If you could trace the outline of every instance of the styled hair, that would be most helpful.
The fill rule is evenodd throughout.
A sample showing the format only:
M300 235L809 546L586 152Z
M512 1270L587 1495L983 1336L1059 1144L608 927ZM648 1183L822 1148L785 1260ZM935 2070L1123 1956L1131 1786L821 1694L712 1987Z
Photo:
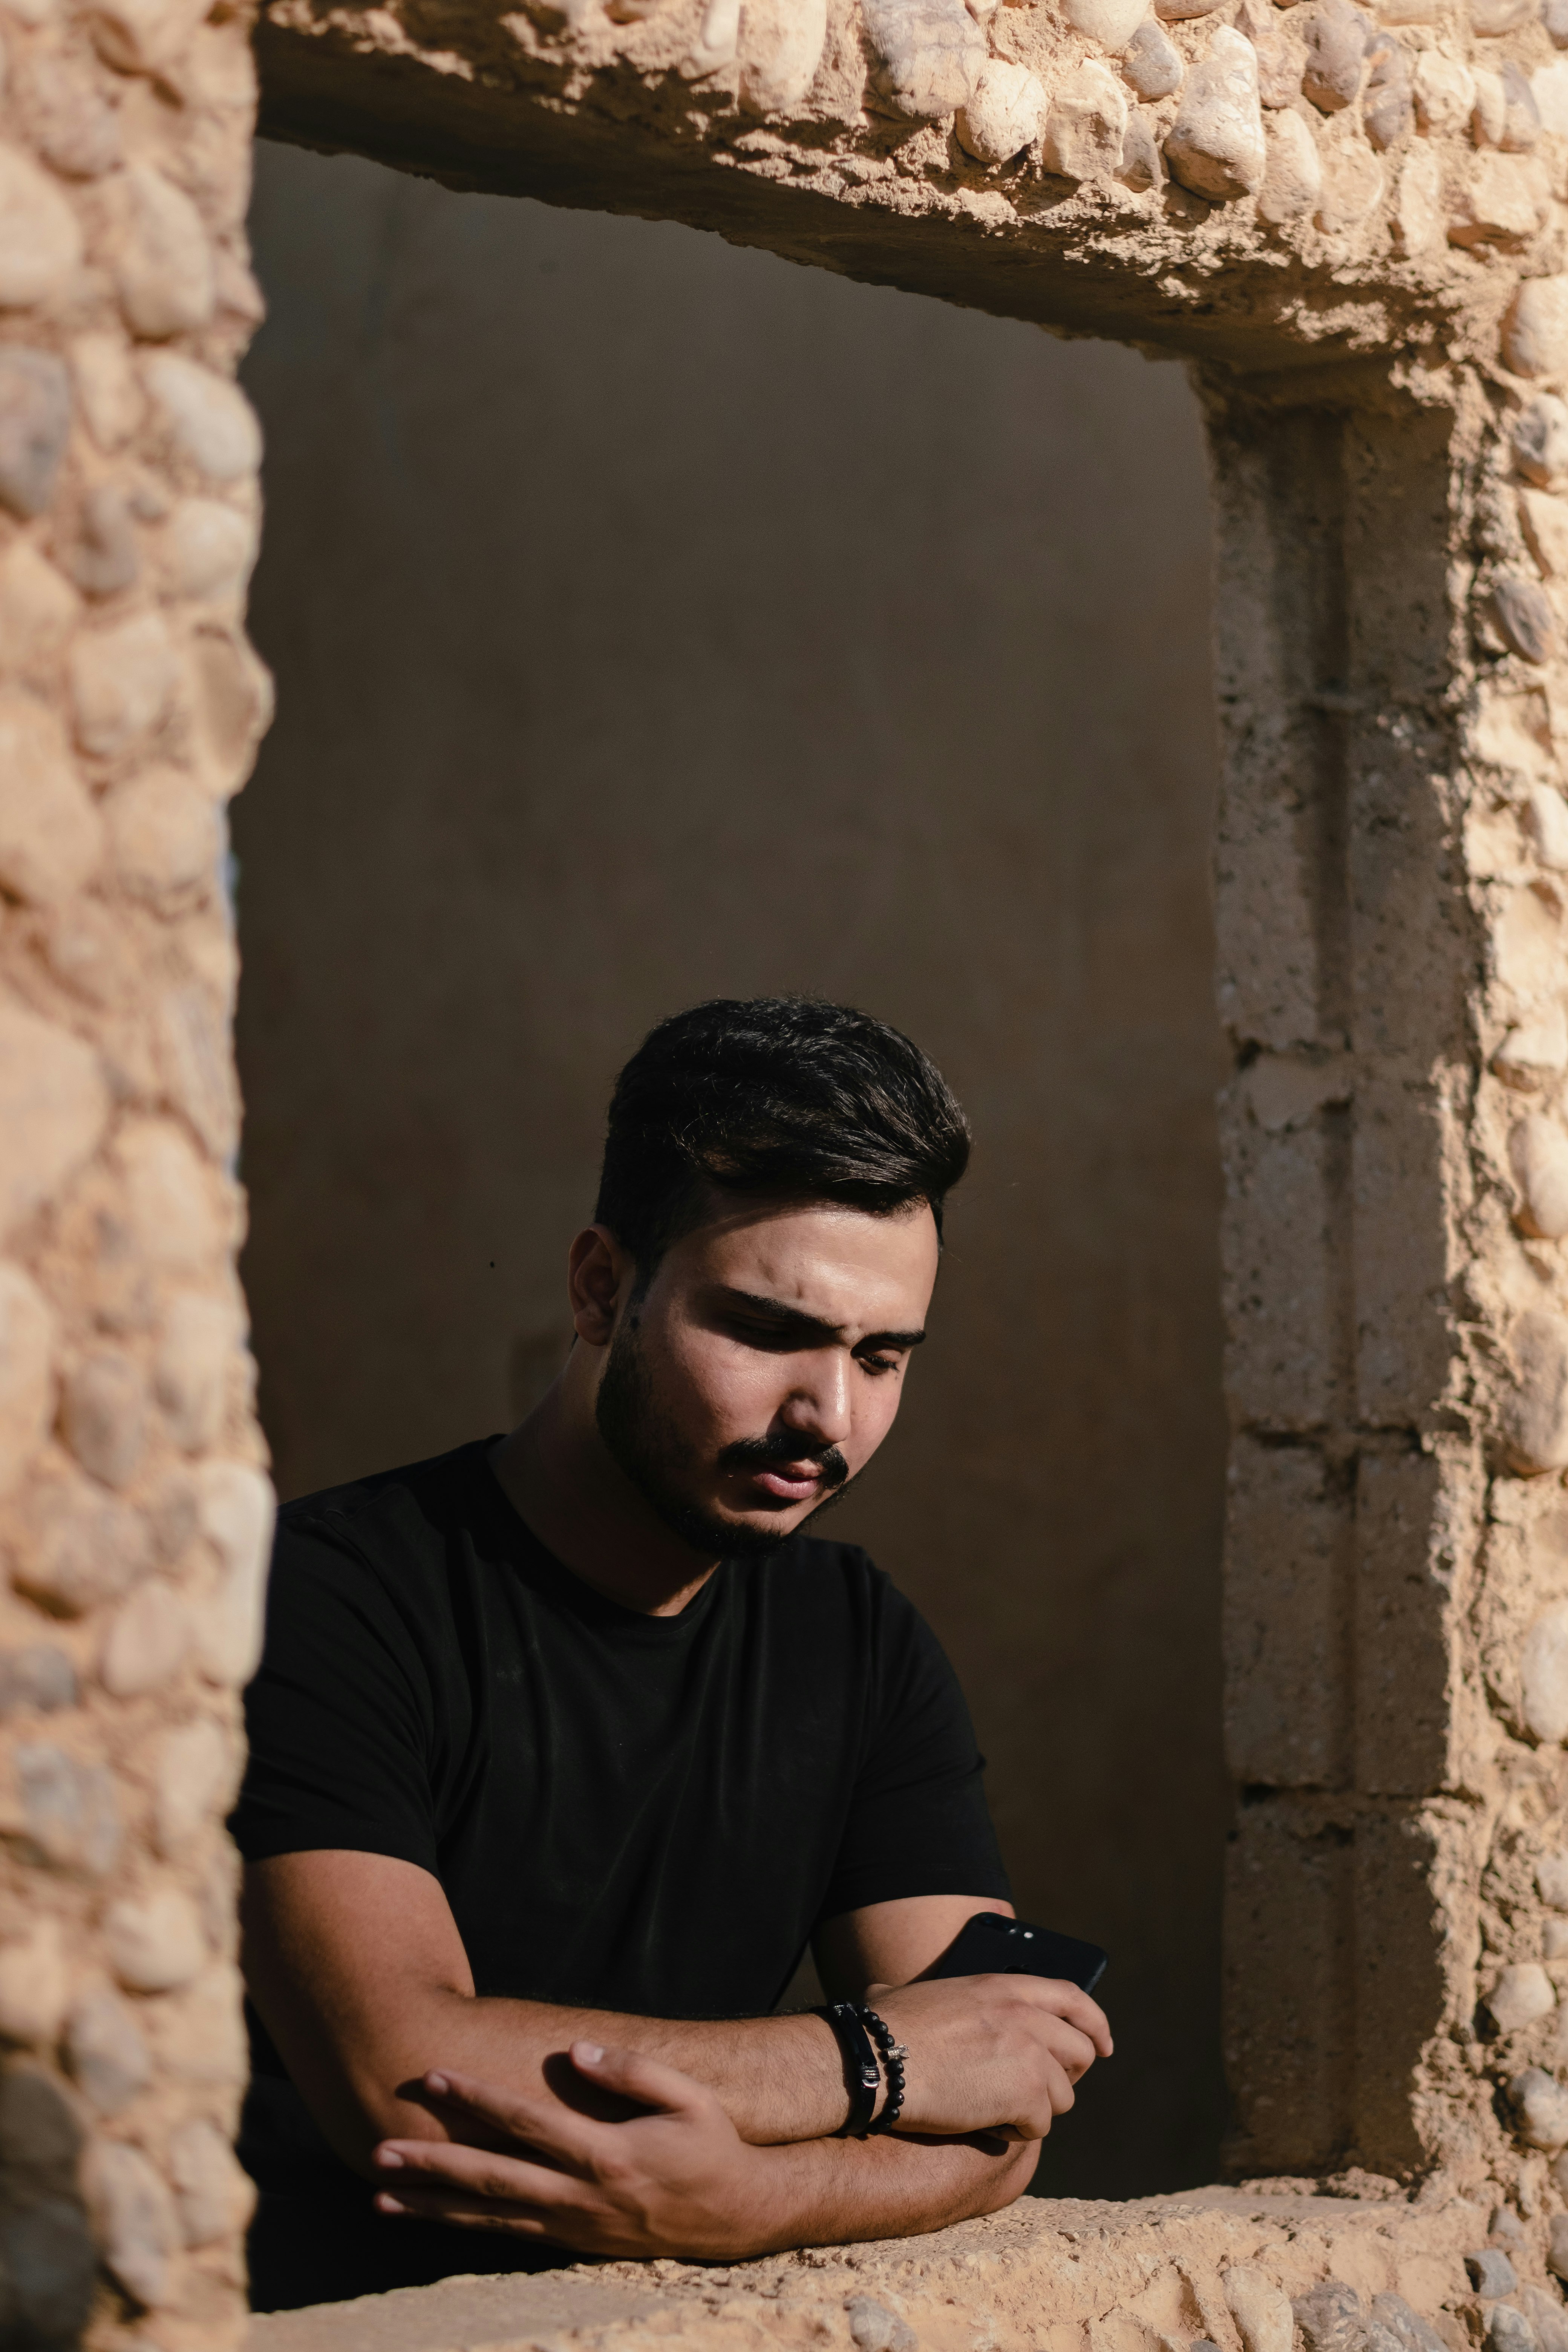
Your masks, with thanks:
M903 1034L859 1010L811 998L710 1001L658 1023L620 1073L610 1105L595 1221L608 1227L647 1279L672 1242L701 1222L713 1192L840 1202L876 1215L890 1215L924 1201L941 1234L945 1197L967 1167L971 1139L965 1116L932 1062Z

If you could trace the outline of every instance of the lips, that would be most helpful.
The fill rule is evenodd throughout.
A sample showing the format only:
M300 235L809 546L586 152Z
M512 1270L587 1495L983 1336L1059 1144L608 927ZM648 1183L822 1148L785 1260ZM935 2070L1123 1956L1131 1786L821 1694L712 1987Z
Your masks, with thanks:
M786 1469L769 1467L754 1474L754 1483L770 1496L777 1499L792 1503L812 1499L822 1485L821 1472L814 1470L797 1471L793 1465Z

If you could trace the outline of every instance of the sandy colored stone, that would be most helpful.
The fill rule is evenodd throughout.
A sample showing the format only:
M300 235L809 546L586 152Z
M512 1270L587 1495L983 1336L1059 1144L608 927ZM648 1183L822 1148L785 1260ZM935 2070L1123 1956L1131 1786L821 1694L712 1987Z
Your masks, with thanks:
M1517 1467L1527 1472L1568 1466L1568 1323L1556 1314L1535 1309L1519 1318L1511 1336L1517 1376L1500 1416L1502 1437Z
M1125 48L1147 15L1148 0L1060 0L1059 12L1065 22L1106 50L1115 55Z
M237 2162L226 2141L212 2124L198 2118L182 2126L170 2140L168 2161L184 2242L188 2246L203 2246L226 2238L245 2227L255 2201L254 2186Z
M1560 1004L1553 1004L1536 1017L1510 1028L1493 1058L1492 1068L1508 1083L1525 1087L1536 1087L1568 1066L1568 1022Z
M1554 136L1568 136L1568 60L1561 58L1537 69L1531 77L1531 89L1542 128Z
M212 1188L210 1176L185 1134L170 1121L144 1119L127 1124L115 1138L115 1157L123 1176L127 1221L139 1253L155 1266L174 1276L207 1270L224 1248L225 1228Z
M1568 2091L1542 2068L1533 2067L1525 2070L1509 2084L1509 2093L1518 2116L1521 2136L1530 2147L1554 2152L1568 2144Z
M231 2089L245 2083L249 2058L242 2007L242 1990L238 1971L226 1962L210 1966L194 1984L181 1991L146 2000L140 2012L160 2072L169 2082Z
M1222 2283L1227 2305L1240 2333L1244 2352L1293 2352L1294 2321L1289 2302L1279 2285L1253 2265L1238 2264L1223 2273Z
M192 1633L191 1618L181 1592L163 1579L153 1578L142 1584L114 1613L106 1629L99 1669L100 1681L115 1697L133 1697L162 1686L176 1674L189 1648Z
M69 346L69 360L76 390L89 431L100 449L110 453L121 447L136 429L146 405L132 360L121 338L96 331L76 338Z
M221 1571L218 1587L201 1615L196 1645L205 1672L216 1683L240 1687L253 1674L260 1654L266 1585L275 1508L271 1484L258 1469L240 1463L217 1461L205 1464L197 1475L201 1529L216 1557Z
M89 490L82 500L76 537L69 552L68 564L72 579L85 595L101 598L117 594L133 584L140 572L140 552L129 503L121 492L112 484L99 484Z
M1185 68L1180 53L1155 19L1148 18L1140 26L1121 58L1121 73L1139 97L1152 102L1178 91Z
M13 343L0 343L0 504L25 520L40 514L49 502L65 450L70 419L70 385L66 367L54 353Z
M1195 192L1221 202L1262 187L1267 156L1258 88L1257 57L1248 41L1226 26L1215 30L1207 56L1189 72L1181 95L1177 115L1163 149L1173 177Z
M1518 1217L1523 1229L1546 1239L1558 1239L1568 1234L1568 1136L1555 1118L1535 1113L1522 1121L1511 1132L1509 1153L1521 1195Z
M92 1153L103 1131L109 1111L109 1095L93 1049L68 1031L13 1006L0 1004L0 1240L30 1215L40 1202L55 1194Z
M102 828L97 811L79 778L64 735L49 709L27 696L0 691L0 772L6 777L6 791L0 798L0 885L18 898L43 905L58 904L86 885L97 871L102 856Z
M0 1651L0 1722L25 1709L46 1713L74 1706L79 1696L78 1681L70 1659L55 1643L27 1642L19 1649Z
M1318 226L1328 235L1347 236L1360 229L1376 209L1387 186L1385 170L1370 148L1350 138L1338 141L1326 140L1322 150L1323 184L1316 215Z
M101 2115L114 2116L132 2104L148 2085L153 2076L152 2058L132 2007L108 1985L100 1984L85 1991L70 2010L66 2042L66 2058L73 2078L90 2105Z
M43 1295L20 1267L0 1261L0 1497L10 1492L36 1453L52 1415L52 1361L55 1340L55 1318Z
M1568 1735L1568 1604L1561 1604L1539 1616L1531 1629L1521 1662L1521 1681L1523 1715L1530 1728L1539 1739L1557 1745Z
M1550 192L1544 171L1537 160L1519 155L1487 152L1476 155L1455 195L1449 215L1447 233L1451 243L1464 247L1488 243L1516 248L1528 242L1545 223L1550 210Z
M993 58L979 71L973 94L957 114L954 131L964 151L982 163L999 166L1034 144L1040 133L1047 105L1045 89L1037 76L1022 66Z
M1393 228L1395 247L1402 256L1415 256L1434 250L1446 241L1447 223L1443 204L1441 169L1437 156L1426 145L1417 145L1406 156L1399 170Z
M961 0L865 0L864 21L877 60L871 74L872 88L895 112L914 120L942 119L967 101L986 56L985 39Z
M217 482L236 481L258 469L261 454L260 433L253 412L237 386L174 352L152 353L143 363L143 385L176 451L200 472Z
M73 208L56 183L18 148L0 143L0 310L31 308L58 297L72 279L82 259L82 236Z
M1409 134L1415 121L1412 62L1409 53L1392 32L1374 35L1368 52L1369 67L1363 104L1363 121L1369 142L1377 151L1384 152Z
M1568 369L1568 277L1552 276L1525 278L1515 297L1504 322L1502 344L1505 363L1521 376L1558 378Z
M93 2146L86 2170L86 2185L104 2261L117 2281L138 2305L154 2311L170 2297L174 2275L171 2259L181 2240L170 2193L146 2156L124 2142L100 2140Z
M179 57L190 42L205 12L201 0L103 0L87 12L89 25L100 51L111 65L125 73L155 73Z
M200 1973L209 1957L196 1912L187 1896L170 1887L144 1898L122 1900L110 1906L104 1919L105 1948L117 1979L129 1990L142 1993L165 1992L188 1984Z
M1518 494L1520 520L1527 543L1543 575L1550 580L1568 577L1568 500L1536 488L1524 488Z
M68 178L92 180L114 169L123 157L120 113L84 59L35 47L18 74L16 99L38 156L51 168Z
M117 183L118 204L112 267L120 302L129 325L140 337L160 340L203 326L213 314L216 297L213 255L202 219L188 197L151 165L132 163Z
M110 861L124 887L160 909L170 908L215 881L221 845L218 821L210 797L184 772L161 763L145 770L109 796L105 808Z
M1463 131L1473 110L1476 95L1474 77L1463 63L1433 47L1417 52L1412 68L1413 100L1421 128L1434 137L1450 137Z
M113 1866L121 1848L121 1832L111 1777L104 1766L73 1754L53 1741L30 1740L18 1743L12 1753L25 1851L43 1864L73 1875L101 1879Z
M11 1572L16 1586L55 1614L71 1618L123 1593L152 1564L151 1535L144 1516L78 1474L36 1486L29 1497L26 1517L13 1551Z
M740 90L742 102L751 112L764 114L791 114L802 106L816 75L827 33L827 0L744 0L739 23Z
M139 1466L146 1443L148 1398L145 1379L137 1361L120 1349L98 1349L79 1360L68 1370L62 1386L60 1425L65 1443L83 1468L105 1486L119 1489L128 1485Z
M181 501L169 519L163 539L162 557L168 585L174 594L201 601L224 599L242 591L256 558L257 536L252 519L210 499L191 499Z
M64 1935L59 1918L45 1915L21 1935L0 1941L0 2038L24 2045L47 2046L56 2042L69 1998L70 1969Z
M1314 214L1321 194L1322 166L1317 145L1306 122L1297 114L1288 110L1271 117L1267 126L1266 166L1264 181L1258 201L1259 215L1268 221L1280 223Z
M1041 168L1075 182L1112 174L1120 165L1128 117L1127 100L1110 68L1094 60L1085 60L1065 78L1053 92L1040 142Z
M117 757L133 747L157 728L167 709L176 678L176 665L166 625L157 612L143 612L109 627L79 634L70 655L70 686L76 739L83 750L98 757Z
M1510 437L1516 467L1531 481L1547 488L1568 477L1568 406L1554 394L1543 394L1527 402L1513 422Z
M1259 96L1262 106L1276 109L1292 107L1300 95L1302 57L1297 46L1286 37L1279 14L1269 0L1242 0L1235 19L1235 28L1252 44L1258 58Z
M239 1760L235 1743L217 1722L205 1716L168 1732L162 1742L155 1771L154 1796L154 1839L158 1852L166 1858L177 1854L208 1820L222 1812L237 1790Z
M199 747L205 764L204 784L217 798L227 798L239 788L250 772L257 746L271 719L274 696L270 675L239 632L200 626L192 634L190 665Z
M1307 53L1301 85L1305 95L1321 111L1332 112L1352 105L1360 90L1372 32L1370 21L1347 0L1325 0L1305 25Z
M1497 575L1486 604L1504 645L1526 661L1539 666L1547 661L1555 651L1558 635L1555 615L1548 597L1537 583L1511 572Z
M0 555L0 676L19 675L50 659L66 644L80 610L80 599L70 584L29 540L18 537Z
M215 1443L221 1423L230 1361L240 1337L237 1318L228 1302L200 1290L178 1293L168 1307L154 1365L155 1395L173 1437L187 1453L200 1452Z

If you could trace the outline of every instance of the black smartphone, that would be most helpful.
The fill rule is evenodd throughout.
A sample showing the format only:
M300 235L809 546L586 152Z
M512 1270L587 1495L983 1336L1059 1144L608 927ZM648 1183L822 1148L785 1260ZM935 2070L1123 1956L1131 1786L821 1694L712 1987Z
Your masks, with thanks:
M1090 1993L1108 1967L1109 1954L1091 1943L988 1911L973 1916L941 1958L924 1973L931 1978L949 1978L988 1973L1028 1973L1068 1980Z

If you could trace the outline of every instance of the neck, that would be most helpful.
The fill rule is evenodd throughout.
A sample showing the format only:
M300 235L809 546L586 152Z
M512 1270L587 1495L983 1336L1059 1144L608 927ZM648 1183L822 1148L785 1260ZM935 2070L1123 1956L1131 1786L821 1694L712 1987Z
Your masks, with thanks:
M720 1562L699 1556L668 1528L611 1456L598 1431L589 1397L577 1395L586 1367L572 1362L531 1413L490 1452L489 1465L503 1491L535 1536L562 1563L596 1591L623 1605L657 1617L678 1614L707 1582Z

